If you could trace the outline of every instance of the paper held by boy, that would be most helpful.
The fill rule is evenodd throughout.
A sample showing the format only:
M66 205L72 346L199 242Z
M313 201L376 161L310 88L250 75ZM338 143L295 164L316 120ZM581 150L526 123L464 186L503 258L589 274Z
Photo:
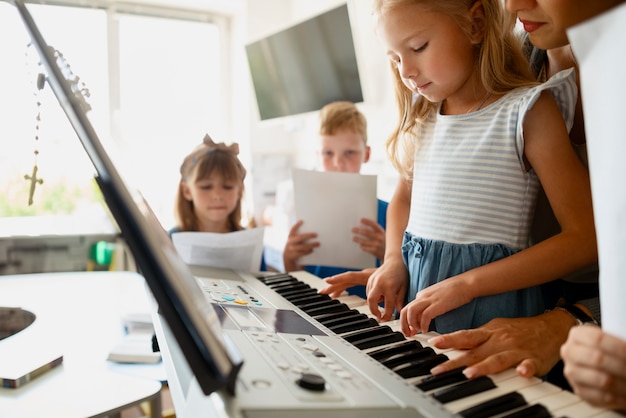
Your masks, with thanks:
M297 219L304 220L299 232L316 232L320 246L314 250L312 254L302 257L301 263L305 265L321 265L359 269L374 267L376 260L374 256L362 250L358 243L354 242L352 228L360 225L362 217L377 220L377 176L339 172L325 172L299 169L295 169L293 173L295 208Z

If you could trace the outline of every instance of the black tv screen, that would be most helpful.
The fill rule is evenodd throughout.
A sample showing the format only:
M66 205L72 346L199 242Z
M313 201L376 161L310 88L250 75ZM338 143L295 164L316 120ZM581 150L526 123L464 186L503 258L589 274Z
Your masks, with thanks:
M261 121L269 119L320 110L324 105L337 100L345 100L358 103L363 101L363 97L347 5L343 5L277 33L246 45L246 51Z

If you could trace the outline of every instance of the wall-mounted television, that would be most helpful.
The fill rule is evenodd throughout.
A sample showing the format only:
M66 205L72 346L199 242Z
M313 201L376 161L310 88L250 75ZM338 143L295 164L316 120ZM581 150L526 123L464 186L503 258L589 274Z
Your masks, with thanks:
M338 100L345 100L358 103L363 101L363 97L351 27L347 4L336 8L281 31L246 45L246 53L252 78L260 119L265 120L319 110L326 104Z

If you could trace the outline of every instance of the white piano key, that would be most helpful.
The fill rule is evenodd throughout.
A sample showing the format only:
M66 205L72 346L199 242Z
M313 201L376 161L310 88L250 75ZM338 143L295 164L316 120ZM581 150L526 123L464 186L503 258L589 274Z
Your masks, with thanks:
M543 382L543 383L524 388L517 390L522 395L529 405L540 403L541 399L558 393L564 390L556 385L551 384L547 382Z
M293 277L302 282L307 284L313 288L320 290L328 286L326 282L322 279L306 271L302 270L303 271L297 271L288 273ZM346 294L347 296L347 292L343 292Z
M360 297L356 295L344 295L346 296L341 296L337 299L341 302L345 304L350 308L352 309L361 307L365 305L366 307L366 301Z
M587 418L596 416L602 412L606 411L604 409L592 406L592 405L584 401L580 400L580 398L574 394L570 393L572 396L578 400L578 402L556 410L553 412L549 405L544 405L556 416L562 416L570 418Z
M361 313L363 313L369 316L370 317L374 318L374 316L371 312L367 303L364 303L364 304L357 307L355 309ZM381 324L386 324L383 322L381 322ZM382 313L382 308L381 310L381 315Z
M592 418L624 418L625 415L614 411L608 410L603 410L598 414L593 416L595 417Z
M568 408L572 406L581 402L580 398L571 392L564 390L560 391L542 398L537 401L537 403L540 403L550 411L552 415L556 416L560 416L560 411Z

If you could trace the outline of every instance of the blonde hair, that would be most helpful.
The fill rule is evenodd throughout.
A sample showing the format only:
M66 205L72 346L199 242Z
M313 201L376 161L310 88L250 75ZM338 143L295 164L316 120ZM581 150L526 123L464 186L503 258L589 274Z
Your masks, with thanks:
M181 179L178 188L174 213L180 231L198 231L198 224L194 209L193 201L187 200L182 191L183 183L192 184L216 174L220 175L227 181L233 181L239 184L241 193L235 209L229 215L228 219L232 231L238 231L246 228L242 225L242 202L246 172L245 168L238 158L239 148L237 142L227 146L223 143L214 143L209 136L205 135L203 143L197 146L184 160L180 168Z
M481 2L484 11L485 19L482 42L476 46L476 59L481 81L488 93L495 94L506 93L516 88L531 86L537 84L522 48L520 38L513 30L515 21L503 9L502 0L374 0L373 13L376 20L383 18L388 11L401 5L412 4L419 5L428 10L445 14L453 18L468 37L472 35L473 23L468 10L476 3ZM413 157L419 142L419 131L421 126L438 108L439 104L430 102L421 96L414 99L413 94L403 83L393 61L390 65L393 75L396 101L399 109L399 118L398 125L387 140L386 145L388 155L395 168L407 179L411 177Z
M320 122L319 135L333 135L342 130L348 130L356 133L360 135L367 146L367 124L365 116L359 111L354 103L347 101L336 101L326 105L321 109L319 114Z

